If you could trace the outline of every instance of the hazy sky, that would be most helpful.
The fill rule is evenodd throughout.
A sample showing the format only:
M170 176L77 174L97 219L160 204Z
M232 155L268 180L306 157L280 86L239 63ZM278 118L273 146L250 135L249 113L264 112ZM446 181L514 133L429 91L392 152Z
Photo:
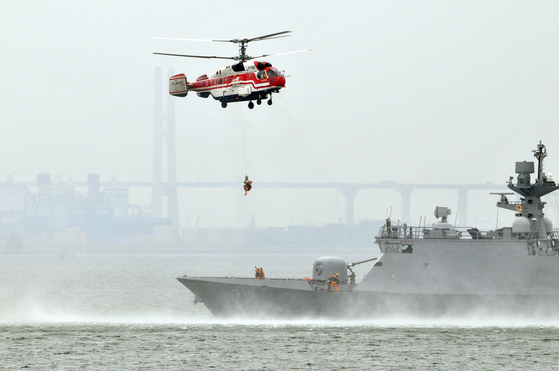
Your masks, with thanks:
M344 198L335 191L282 191L258 190L258 181L371 182L390 180L405 183L504 183L514 172L514 161L532 160L531 151L541 139L548 147L547 171L556 173L559 156L559 23L559 1L283 1L279 2L183 1L0 1L0 181L12 175L15 180L33 180L38 172L83 181L88 173L101 173L101 180L151 180L153 151L154 68L184 72L190 81L230 64L226 61L156 56L153 52L233 56L238 53L236 44L154 40L150 36L204 39L248 38L286 30L294 31L291 37L249 44L248 55L272 54L311 48L312 52L273 57L268 60L289 75L286 88L274 97L274 106L261 105L249 111L245 103L222 109L218 101L196 97L176 98L178 175L180 181L240 181L245 175L242 130L246 145L247 169L256 187L246 199L241 190L180 190L182 226L200 217L200 226L245 226L253 213L259 226L295 223L319 224L343 219ZM356 221L383 217L392 206L394 218L400 215L400 197L395 191L359 193L356 199ZM436 205L456 207L457 192L412 193L412 218L431 214ZM478 219L495 219L495 199L485 197ZM149 190L135 191L136 203L149 203ZM474 219L476 193L470 193L470 219Z

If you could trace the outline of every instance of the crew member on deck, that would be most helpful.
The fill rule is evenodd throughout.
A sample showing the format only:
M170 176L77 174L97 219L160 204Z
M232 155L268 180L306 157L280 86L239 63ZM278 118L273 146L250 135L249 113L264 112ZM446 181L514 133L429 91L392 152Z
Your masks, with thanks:
M264 279L265 277L265 275L262 267L259 268L255 267L255 279Z
M355 272L352 271L349 277L350 279L350 286L354 286L356 282L356 276Z
M335 273L337 274L332 274L332 277L328 280L329 282L329 291L338 291L339 273Z

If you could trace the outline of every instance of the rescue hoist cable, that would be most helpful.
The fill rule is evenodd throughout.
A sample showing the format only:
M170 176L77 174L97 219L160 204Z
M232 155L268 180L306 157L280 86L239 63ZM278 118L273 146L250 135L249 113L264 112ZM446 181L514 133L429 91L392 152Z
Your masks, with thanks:
M247 167L246 154L245 138L244 133L244 125L242 113L242 106L243 105L239 104L240 110L241 124L242 132L243 150L244 155L245 173L247 177L248 175Z

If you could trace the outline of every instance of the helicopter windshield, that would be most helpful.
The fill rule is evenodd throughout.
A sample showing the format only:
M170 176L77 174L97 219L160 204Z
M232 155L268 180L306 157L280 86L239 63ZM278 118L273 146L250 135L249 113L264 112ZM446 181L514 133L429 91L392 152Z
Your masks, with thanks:
M273 69L270 69L266 72L268 72L269 77L275 77L279 76L278 71Z

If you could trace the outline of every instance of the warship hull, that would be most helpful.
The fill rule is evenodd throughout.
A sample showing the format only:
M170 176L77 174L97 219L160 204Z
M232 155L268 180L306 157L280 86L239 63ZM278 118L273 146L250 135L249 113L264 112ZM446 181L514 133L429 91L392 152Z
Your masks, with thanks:
M348 264L339 257L323 257L314 262L312 279L259 279L196 277L177 277L189 289L217 316L252 316L362 318L413 315L424 317L459 316L534 316L559 318L559 232L543 212L546 203L540 197L559 189L551 174L544 172L543 159L548 155L541 141L533 155L538 159L537 178L533 183L530 176L535 172L534 162L516 162L517 183L513 184L513 177L509 177L508 188L521 196L518 201L509 201L507 197L510 193L501 193L497 206L515 212L515 220L512 226L483 232L475 228L459 229L447 222L451 209L436 206L434 214L439 220L430 227L423 226L393 225L388 218L376 238L382 256L361 262ZM361 282L357 284L351 266L377 260ZM330 284L333 280L338 283L335 291Z
M196 295L197 299L205 305L215 317L285 318L289 319L298 318L371 319L407 316L425 318L486 316L491 317L507 316L524 317L556 317L555 311L559 306L559 295L493 295L459 294L424 294L352 291L331 292L327 291L315 291L311 288L304 288L304 284L309 286L305 280L261 280L255 284L246 284L247 281L257 281L249 278L195 278L179 277L178 280Z
M556 317L559 306L559 257L556 250L525 240L513 240L509 238L491 239L406 239L387 236L378 240L381 254L359 285L352 285L346 280L342 280L337 291L328 291L328 285L322 280L298 279L262 279L227 277L177 277L179 281L195 294L198 301L203 302L215 316L282 317L286 318L303 317L370 318L406 315L425 317L488 315L495 316L503 315Z

